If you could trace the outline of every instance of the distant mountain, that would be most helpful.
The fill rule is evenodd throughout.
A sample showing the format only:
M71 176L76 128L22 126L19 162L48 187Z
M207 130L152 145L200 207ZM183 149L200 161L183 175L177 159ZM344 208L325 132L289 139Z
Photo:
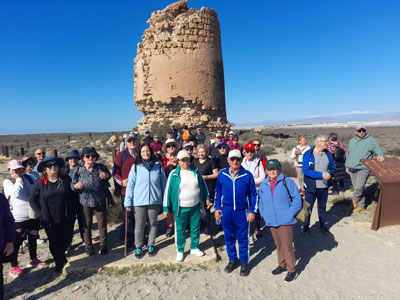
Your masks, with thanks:
M290 125L312 124L331 123L361 122L359 123L367 122L392 121L400 120L400 110L396 111L376 112L353 112L329 115L313 116L300 119L291 120L275 121L250 122L236 123L235 124L236 127L250 127L267 126Z

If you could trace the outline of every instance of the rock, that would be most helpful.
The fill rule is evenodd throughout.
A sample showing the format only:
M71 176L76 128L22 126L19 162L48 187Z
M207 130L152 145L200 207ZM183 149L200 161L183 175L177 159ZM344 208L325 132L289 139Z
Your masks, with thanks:
M220 26L216 12L212 9L203 8L199 11L193 8L188 10L186 0L182 0L168 6L164 9L152 13L148 21L149 27L142 36L142 42L137 45L137 55L134 61L134 94L135 104L145 116L139 122L138 127L140 131L151 127L153 123L170 122L185 124L192 128L199 125L208 128L212 131L219 129L225 130L230 127L226 115L223 65L221 43Z
M109 140L105 143L110 146L115 146L118 139L114 134L113 136L111 136Z

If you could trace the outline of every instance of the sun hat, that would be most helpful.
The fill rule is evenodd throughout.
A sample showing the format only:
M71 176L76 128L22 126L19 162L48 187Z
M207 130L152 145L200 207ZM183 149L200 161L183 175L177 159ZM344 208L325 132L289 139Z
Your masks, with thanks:
M167 145L172 143L175 144L177 150L178 149L180 148L180 144L173 138L169 139L167 139L165 143L162 147L162 151L165 152L167 152Z
M281 164L280 164L279 160L275 159L271 159L267 161L266 165L266 169L279 168L281 168Z
M363 124L359 124L354 128L358 131L362 129L366 130L366 126Z
M79 156L79 152L77 150L73 149L73 150L68 151L66 155L65 161L67 161L71 158L79 158L77 159L81 158Z
M10 161L7 164L7 168L11 170L15 170L17 169L24 168L24 167L21 161L15 159Z
M59 168L62 168L65 164L63 159L58 157L47 157L40 163L39 164L37 170L38 172L42 172L44 168L48 163L52 162L56 162L58 164Z
M235 150L231 150L228 155L228 158L232 158L234 157L241 158L242 156L239 150L237 149L233 149Z
M137 135L135 133L131 133L127 138L127 142L128 141L132 139L137 139Z
M20 159L20 160L23 166L26 167L28 163L28 161L32 161L35 165L36 163L36 159L33 157L29 157L27 156Z
M245 143L244 150L255 150L255 148L253 144L254 143L247 143L246 145Z
M177 159L180 160L182 160L184 158L190 158L190 154L185 150L180 150L177 155Z
M128 134L123 134L123 138L127 138L128 136Z
M95 147L84 147L82 150L82 157L86 154L93 152L96 154L97 158L98 159L100 155L97 153Z

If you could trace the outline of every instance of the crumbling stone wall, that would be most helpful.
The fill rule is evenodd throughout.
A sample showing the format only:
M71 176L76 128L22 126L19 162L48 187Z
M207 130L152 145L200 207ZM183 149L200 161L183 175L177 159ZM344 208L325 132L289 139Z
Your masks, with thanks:
M136 57L134 61L134 95L135 103L144 116L139 122L139 130L150 128L153 122L162 122L166 120L173 122L187 125L192 128L198 125L214 130L228 128L226 115L223 65L221 45L220 25L215 10L203 7L200 11L193 8L187 9L187 0L183 0L170 5L163 10L153 12L148 22L149 26L142 35L142 42L138 44Z

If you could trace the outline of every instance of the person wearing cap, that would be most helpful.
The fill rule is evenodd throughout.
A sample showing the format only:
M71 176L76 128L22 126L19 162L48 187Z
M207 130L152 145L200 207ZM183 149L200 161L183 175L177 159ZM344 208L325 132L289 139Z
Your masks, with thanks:
M128 213L127 236L127 246L130 250L133 246L134 240L134 214L131 210L127 212L124 205L127 185L128 181L129 174L131 169L134 164L138 154L137 152L139 147L139 140L135 134L132 134L127 137L127 146L125 150L117 154L114 160L114 164L112 172L114 183L115 189L114 193L117 197L121 196L121 203L123 214L123 223L120 229L120 235L122 238L125 234L125 214Z
M201 208L204 204L208 209L211 205L207 187L202 175L196 167L190 165L190 154L185 150L181 150L177 155L179 166L173 171L169 175L164 194L163 209L165 217L168 217L171 212L175 217L176 238L175 239L177 250L176 260L180 262L184 260L184 250L186 242L186 238L185 234L187 226L189 223L191 240L190 253L197 256L203 256L205 253L198 248L200 237L200 230Z
M126 148L126 139L128 136L128 134L124 134L122 138L122 140L119 147L119 152L121 152L125 150Z
M232 150L236 149L240 151L242 151L242 147L239 143L239 137L237 135L233 135L230 141L229 142L229 146L230 150Z
M38 216L34 215L29 204L30 195L31 195L34 182L29 175L24 174L24 167L20 161L15 159L8 162L7 166L10 176L3 181L4 192L6 197L9 201L12 213L15 220L15 225L17 237L14 246L14 251L10 256L11 267L9 273L11 276L16 277L22 275L22 270L18 264L18 252L21 245L26 236L28 237L28 245L30 258L27 264L30 267L42 267L48 265L37 258L37 241L40 223Z
M153 151L146 143L140 146L135 164L130 170L124 203L127 212L134 211L135 221L135 227L134 234L136 251L134 256L139 259L143 257L143 240L147 219L150 228L147 249L149 257L156 256L155 241L157 234L157 217L161 208L163 200L163 195L166 183L166 178L164 170L157 161Z
M218 175L215 193L215 217L218 221L222 216L221 224L224 231L224 235L226 247L229 259L229 263L225 268L225 272L230 273L240 265L241 267L240 276L246 276L250 273L249 262L249 235L250 223L254 221L257 207L257 192L255 182L252 174L241 166L241 152L238 150L230 150L228 157L229 166L221 171ZM239 260L237 256L236 241L238 242L239 248Z
M42 224L48 237L49 243L49 249L55 261L54 275L59 275L67 261L65 256L65 252L67 247L69 233L69 219L71 216L73 195L70 186L71 181L69 176L65 175L61 170L64 165L64 159L53 157L47 157L38 166L38 171L42 173L41 178L35 184L30 199L30 204L33 210L39 215Z
M219 170L225 169L229 165L228 160L228 147L226 143L222 141L217 145L217 149L219 153L219 154L215 159L215 161L216 165Z
M5 196L0 192L0 299L3 300L4 298L4 287L3 268L3 264L7 259L14 251L14 244L16 240L16 232L14 223L14 219L10 210L9 204Z
M255 157L255 148L253 143L247 143L244 147L244 157L242 161L242 167L251 172L254 178L257 190L258 190L261 183L265 178L265 172L264 167L261 160ZM259 212L257 212L254 224L255 224L255 228L254 233L258 239L261 235L261 218Z
M331 179L335 174L335 169L336 167L332 156L330 152L326 150L327 140L326 136L320 135L316 137L314 146L304 154L302 167L304 176L305 200L310 204L308 208L309 216L308 220L302 225L303 232L309 232L310 219L314 203L317 199L320 231L324 234L328 234L329 230L326 225L326 207L328 196L328 188L333 184Z
M190 163L191 165L195 157L193 155L194 147L192 143L188 142L183 145L183 149L187 151L189 153L190 157Z
M177 156L180 145L175 139L167 139L165 143L162 148L162 150L165 154L161 156L162 160L163 166L166 176L168 177L172 170L174 170L178 165L178 161ZM167 227L166 236L170 238L173 234L174 230L174 222L173 215L171 212L166 218Z
M105 165L95 162L99 159L99 155L94 147L86 147L82 149L82 157L84 164L82 167L77 168L72 177L73 179L71 185L72 189L78 192L80 201L83 207L83 211L85 223L85 228L84 237L87 255L90 256L95 254L93 247L92 238L93 212L96 216L100 238L100 254L104 255L108 253L107 242L107 217L106 202L105 185L111 177L111 174Z
M218 174L218 168L215 163L215 160L208 158L208 149L204 144L200 144L197 148L198 157L193 160L192 165L198 169L202 175L206 183L209 192L211 204L213 202L215 194L215 187L216 181ZM210 230L211 217L211 213L209 208L204 210L206 211L204 229L205 234L209 234Z
M180 133L178 129L176 127L175 129L175 124L173 123L171 123L170 126L169 134L170 132L172 136L171 138L175 139L177 142L180 138Z
M281 163L276 159L271 159L267 162L266 167L268 176L261 184L259 190L259 211L266 224L270 229L277 250L278 262L278 266L272 271L272 275L278 275L287 271L285 282L292 282L297 276L295 265L296 259L293 244L293 226L297 221L295 217L302 207L302 201L297 186L293 180L281 173Z
M159 137L156 133L156 135L154 135L154 139L153 140L150 144L150 146L155 154L158 156L161 156L162 143L159 139Z
M332 183L333 185L332 190L332 194L337 194L341 191L345 191L344 182L347 175L346 173L345 162L346 151L347 151L345 146L342 142L338 142L338 133L329 133L328 140L327 149L332 155L335 163L336 169L335 176L332 177Z
M21 162L23 165L25 169L25 174L29 175L34 181L38 180L40 177L39 173L33 170L34 167L36 163L35 162L35 158L33 157L23 157L22 159L21 157Z
M144 132L145 135L143 139L144 143L147 143L145 144L150 145L153 141L153 137L150 136L150 130L148 129L147 128Z
M299 187L300 193L305 194L304 187L304 177L302 168L303 164L303 157L306 152L312 148L307 144L307 142L306 137L302 136L298 136L298 146L294 147L291 153L291 157L293 160L294 158L297 177L299 183Z
M74 231L75 221L78 220L79 231L82 242L84 242L84 223L83 210L82 206L79 201L79 194L73 190L72 193L73 197L71 199L72 204L72 209L69 220L69 235L67 241L67 245L66 254L72 251L73 247L72 248L72 243ZM72 175L76 169L80 166L79 163L80 158L78 150L75 149L68 151L65 158L66 164L64 168L64 172L69 176L72 182Z
M195 135L196 141L198 145L206 143L205 142L206 137L205 135L202 131L200 126L198 126L196 127L196 131Z
M214 139L214 143L212 144L208 147L208 151L210 154L211 158L215 159L220 154L217 148L217 147L221 141L222 137L223 136L219 133L216 133Z
M38 172L38 167L39 163L43 161L45 159L46 155L45 151L41 148L37 148L34 153L36 161L36 164L33 170L39 173L40 176L40 172Z
M168 130L166 136L164 143L165 145L166 140L171 139L175 139L173 137L173 133L175 133L171 130Z
M364 188L370 173L369 169L360 161L363 159L372 159L375 155L379 163L384 161L384 154L378 143L367 131L365 125L358 125L356 128L355 136L350 140L347 151L345 164L347 175L349 173L354 190L353 195L353 212L360 212L365 210L365 201Z

